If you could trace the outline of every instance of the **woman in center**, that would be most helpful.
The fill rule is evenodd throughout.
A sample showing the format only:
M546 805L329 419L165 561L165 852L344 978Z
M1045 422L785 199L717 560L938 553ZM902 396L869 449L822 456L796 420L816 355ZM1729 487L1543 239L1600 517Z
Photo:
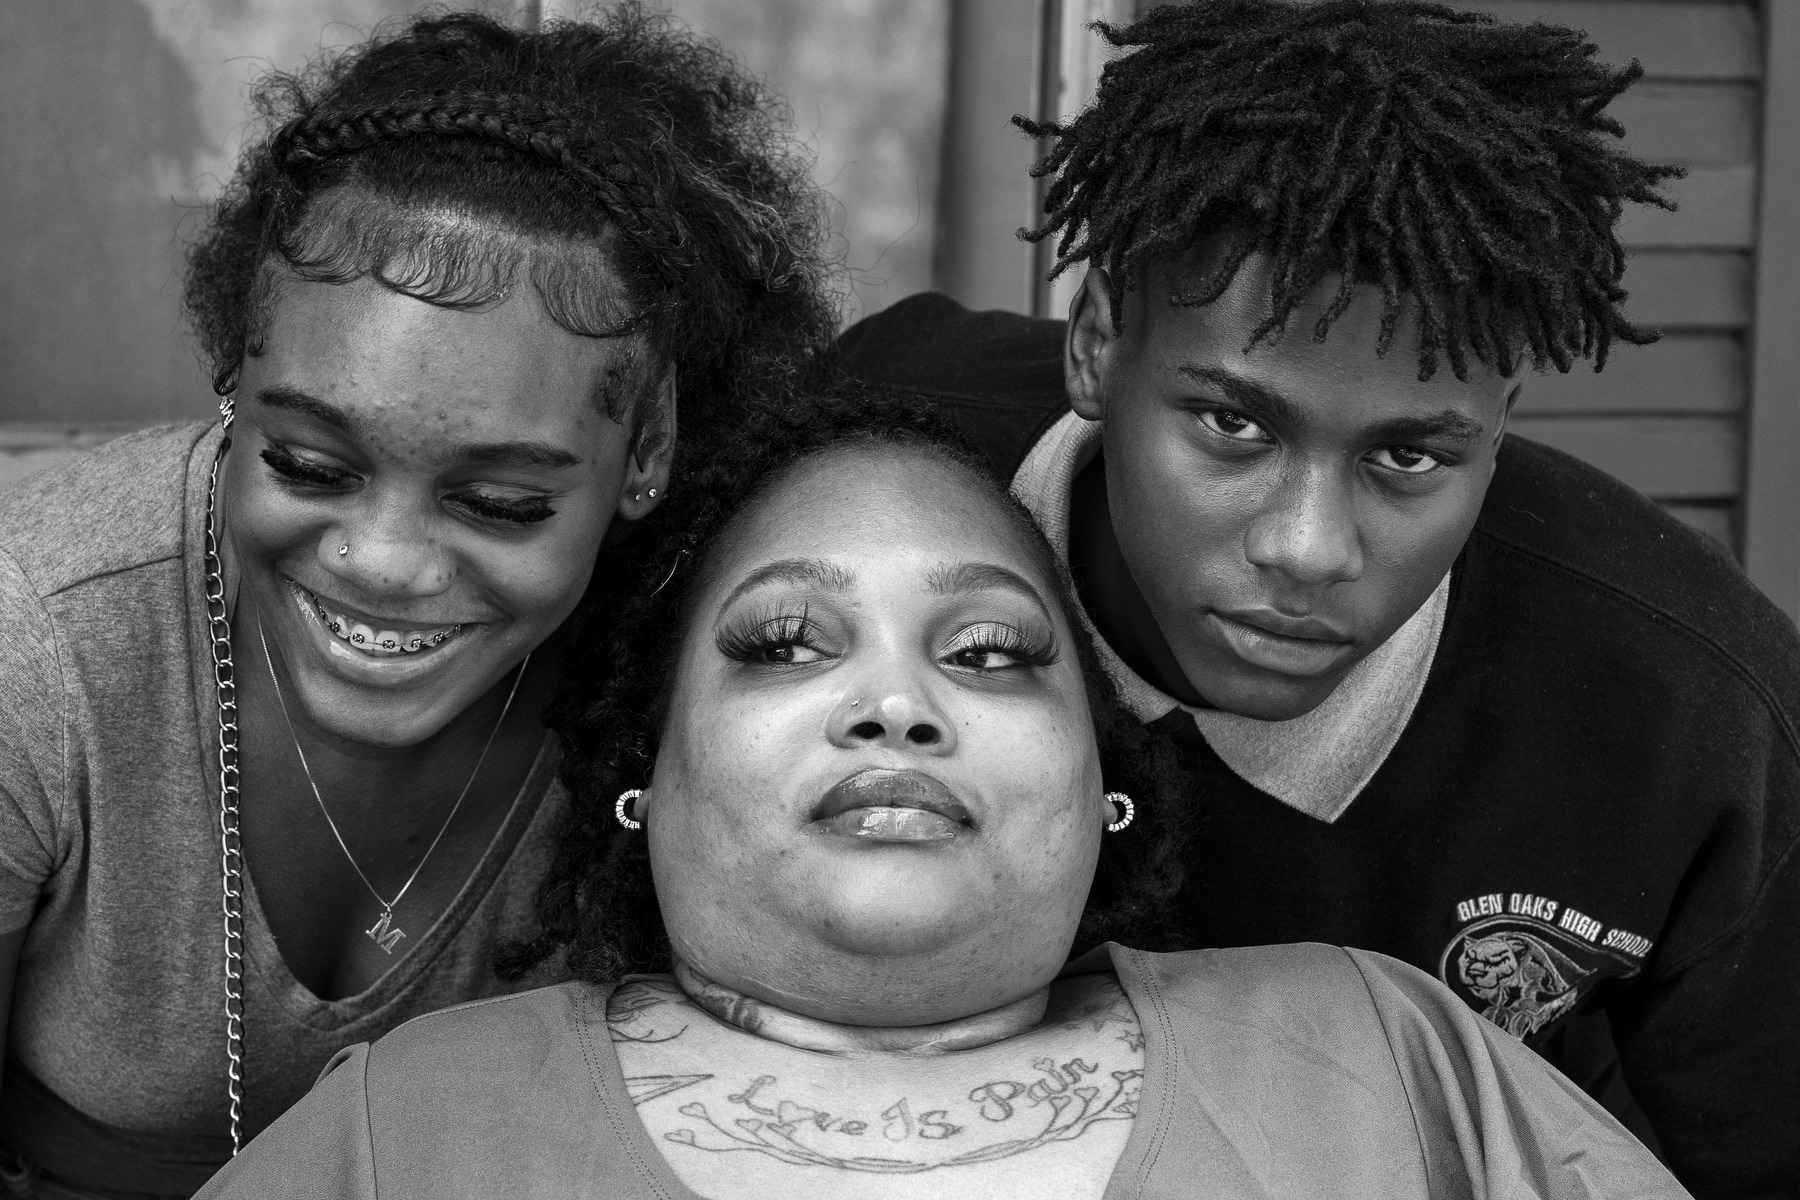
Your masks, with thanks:
M823 400L801 417L770 406L752 415L662 518L692 535L648 541L605 640L586 648L617 667L564 707L579 812L586 812L543 896L548 937L573 944L571 961L589 980L478 1003L414 1021L373 1046L343 1052L307 1097L202 1192L202 1197L796 1197L1680 1196L1685 1194L1618 1125L1530 1052L1483 1021L1426 975L1381 955L1310 945L1152 954L1109 941L1070 963L1076 946L1109 938L1146 942L1179 878L1172 867L1188 806L1119 718L1046 543L1023 511L970 458L934 439L925 419L870 399ZM616 979L622 966L654 964L667 972Z

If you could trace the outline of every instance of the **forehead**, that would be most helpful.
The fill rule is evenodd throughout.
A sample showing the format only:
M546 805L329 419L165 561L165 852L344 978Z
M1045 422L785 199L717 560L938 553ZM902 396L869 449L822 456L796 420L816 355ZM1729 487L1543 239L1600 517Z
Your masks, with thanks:
M727 539L709 575L717 586L764 563L787 558L816 558L846 564L856 575L883 577L892 585L895 575L918 575L939 564L979 561L1007 567L1030 581L1049 603L1054 587L1041 556L993 494L964 468L915 447L874 445L835 449L801 463L756 501Z
M529 290L476 309L449 308L404 295L368 277L345 283L312 282L287 276L274 285L263 350L245 364L259 388L286 387L338 408L368 427L398 422L420 435L444 426L516 433L521 426L568 425L583 427L606 419L595 401L616 387L624 387L643 348L637 338L593 338L572 334L555 323Z
M1248 256L1225 291L1210 305L1185 306L1169 303L1168 296L1193 289L1208 248L1203 247L1185 259L1153 266L1128 298L1125 315L1127 344L1159 369L1178 371L1189 368L1219 369L1266 386L1302 406L1341 410L1358 401L1379 407L1382 412L1455 409L1486 418L1517 381L1470 357L1467 380L1458 380L1441 352L1438 369L1429 380L1419 380L1417 304L1406 302L1386 354L1381 356L1382 297L1378 286L1357 284L1348 308L1331 323L1323 339L1316 337L1316 326L1335 298L1341 277L1327 274L1290 313L1283 329L1251 345L1252 338L1271 312L1272 258L1261 250Z

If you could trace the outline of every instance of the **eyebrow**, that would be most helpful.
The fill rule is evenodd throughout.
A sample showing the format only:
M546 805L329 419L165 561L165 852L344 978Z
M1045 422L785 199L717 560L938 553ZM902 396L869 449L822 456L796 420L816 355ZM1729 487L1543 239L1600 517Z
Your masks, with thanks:
M1180 373L1200 383L1212 386L1249 415L1289 427L1304 426L1306 418L1299 405L1275 390L1214 367L1183 364L1177 368ZM1452 409L1444 409L1435 413L1394 418L1380 422L1365 431L1366 440L1374 443L1401 444L1436 439L1467 445L1477 443L1486 432L1482 424Z
M344 432L352 432L354 423L350 415L337 406L285 385L262 388L256 394L257 401L267 407L297 413Z
M452 448L451 457L455 462L486 466L513 466L561 469L580 465L583 459L570 451L548 443L526 440L514 440L494 443L460 443ZM290 387L275 386L258 390L256 397L258 401L268 407L296 413L348 434L355 434L356 421L353 416L338 406Z
M759 587L774 583L807 585L831 592L842 592L848 590L854 580L852 574L844 568L821 559L783 559L766 564L750 573L727 595L721 607L728 606L744 594Z
M1048 614L1048 609L1038 589L1017 573L1000 565L989 563L966 562L936 567L928 574L927 583L930 590L936 595L955 596L984 590L999 589L1021 594L1036 604Z

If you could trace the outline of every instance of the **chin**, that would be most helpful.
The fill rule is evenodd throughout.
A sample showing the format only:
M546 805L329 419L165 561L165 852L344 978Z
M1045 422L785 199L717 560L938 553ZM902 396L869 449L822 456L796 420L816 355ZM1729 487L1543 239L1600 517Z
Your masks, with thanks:
M908 958L935 954L965 938L969 934L967 910L946 904L914 902L910 897L955 895L954 889L922 887L901 889L882 889L874 896L836 895L813 916L818 940L844 953L867 958ZM908 897L897 902L895 896Z
M1202 672L1199 677L1208 679L1207 686L1196 688L1211 706L1225 712L1261 721L1286 721L1305 716L1325 701L1350 671L1346 670L1325 677L1300 679L1258 674L1254 676L1238 672Z

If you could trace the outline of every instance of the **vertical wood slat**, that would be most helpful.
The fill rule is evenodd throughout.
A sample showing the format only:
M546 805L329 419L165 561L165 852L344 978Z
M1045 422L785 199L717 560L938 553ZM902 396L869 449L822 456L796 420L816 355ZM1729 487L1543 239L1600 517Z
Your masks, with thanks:
M951 0L949 72L942 141L936 246L933 257L933 287L971 308L1030 312L1035 283L1033 248L1016 240L1015 232L1028 219L1035 187L1028 174L1035 144L1010 124L1012 115L1031 111L1038 64L1034 38L1019 36L1042 20L1041 0Z
M1800 129L1800 0L1766 0L1766 53L1762 137L1762 183L1756 254L1755 322L1752 331L1750 438L1745 492L1744 561L1751 578L1790 616L1800 620Z

